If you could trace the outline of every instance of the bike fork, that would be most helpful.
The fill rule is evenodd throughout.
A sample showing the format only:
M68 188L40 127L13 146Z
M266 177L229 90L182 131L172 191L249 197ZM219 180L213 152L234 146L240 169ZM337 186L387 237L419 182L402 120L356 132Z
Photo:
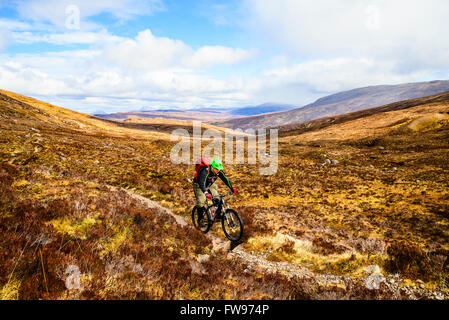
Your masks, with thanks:
M224 216L226 220L226 223L231 226L234 226L235 224L234 218L232 214L230 217L225 212ZM229 220L231 220L232 225L231 225Z

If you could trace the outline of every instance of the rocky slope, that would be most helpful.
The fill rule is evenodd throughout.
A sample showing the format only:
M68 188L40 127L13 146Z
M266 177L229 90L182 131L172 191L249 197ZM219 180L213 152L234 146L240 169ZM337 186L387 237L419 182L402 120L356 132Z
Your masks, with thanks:
M238 118L222 121L213 122L216 125L236 129L251 129L273 127L303 122L319 118L338 115L379 106L394 102L428 96L447 91L449 91L449 81L433 81L431 82L413 83L397 85L389 85L373 86L355 89L335 94L319 99L313 103L303 107L282 112L277 112L269 114Z

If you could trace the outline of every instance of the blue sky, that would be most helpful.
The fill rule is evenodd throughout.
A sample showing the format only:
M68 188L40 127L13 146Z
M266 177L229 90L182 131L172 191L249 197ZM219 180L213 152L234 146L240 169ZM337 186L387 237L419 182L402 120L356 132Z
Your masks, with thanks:
M327 94L362 86L449 79L449 3L443 0L398 0L394 1L382 0L317 0L313 2L302 0L185 1L163 0L96 0L22 0L18 1L0 1L0 88L39 98L61 106L88 113L121 111L157 108L192 108L213 106L232 107L260 104L266 102L286 103L301 106Z

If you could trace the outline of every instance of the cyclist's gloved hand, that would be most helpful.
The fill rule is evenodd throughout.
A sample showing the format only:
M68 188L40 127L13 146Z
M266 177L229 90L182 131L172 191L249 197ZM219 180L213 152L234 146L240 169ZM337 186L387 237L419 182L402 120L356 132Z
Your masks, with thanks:
M210 200L212 200L212 195L210 193L206 193L206 197Z
M232 189L232 190L234 194L237 194L237 191L235 187Z

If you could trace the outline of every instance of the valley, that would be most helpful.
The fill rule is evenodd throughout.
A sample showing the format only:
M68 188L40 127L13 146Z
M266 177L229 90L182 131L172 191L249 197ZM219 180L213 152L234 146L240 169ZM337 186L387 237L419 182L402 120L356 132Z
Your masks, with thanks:
M231 245L216 224L207 236L191 227L190 213L194 203L191 181L194 171L193 165L173 165L170 160L170 151L175 143L169 139L173 128L188 128L192 123L175 120L135 119L118 122L78 113L11 92L0 91L0 217L2 232L0 243L0 291L3 298L20 299L447 299L449 295L449 207L449 95L445 93L415 101L382 106L375 110L281 127L279 133L279 167L276 175L259 175L260 164L225 164L225 172L240 192L230 199L230 205L241 212L245 226L245 233L241 243ZM80 289L67 289L68 269L75 265L80 273ZM204 129L226 130L204 124ZM157 204L151 205L141 197Z

